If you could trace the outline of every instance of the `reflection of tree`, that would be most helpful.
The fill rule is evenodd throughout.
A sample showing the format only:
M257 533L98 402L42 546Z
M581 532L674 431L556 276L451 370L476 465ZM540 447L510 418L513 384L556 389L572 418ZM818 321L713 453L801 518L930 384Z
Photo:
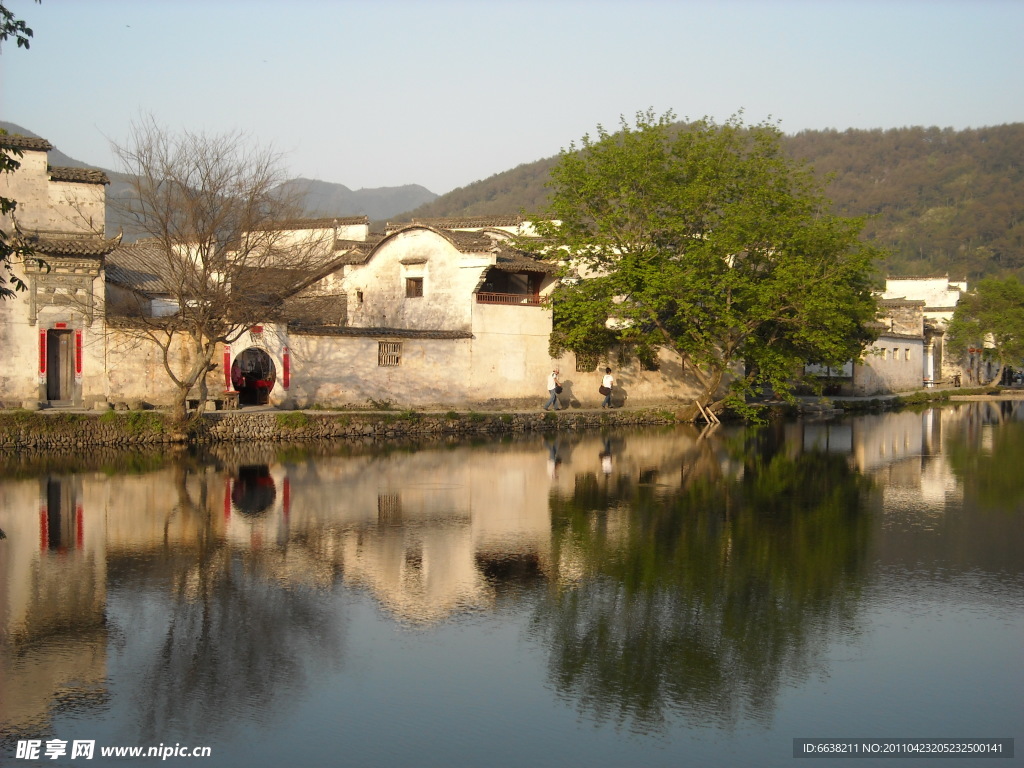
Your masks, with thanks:
M193 551L164 547L148 565L154 571L170 572L171 594L168 602L161 601L159 608L169 610L161 642L147 663L138 694L140 725L154 739L166 741L169 727L194 739L213 733L244 711L259 719L277 710L281 698L300 687L317 664L333 663L340 657L341 639L334 615L323 607L321 592L301 584L301 573L287 584L270 577L265 559L279 556L273 553L247 552L231 548L216 531L206 503L215 474L197 474L183 463L177 482L180 513L204 517ZM126 565L125 578L140 578L138 560ZM136 609L144 612L148 606L138 605Z
M1024 463L1024 406L1010 400L997 403L971 403L964 407L968 410L959 427L946 434L942 451L948 458L950 467L964 489L964 499L976 499L987 509L1012 509L1014 499L1018 511L1024 508L1024 475L1018 470ZM982 429L983 425L1003 424L999 429ZM991 439L991 445L980 446L986 439Z
M732 725L742 717L769 720L777 690L785 681L808 674L830 634L852 622L853 603L863 572L869 520L859 512L864 482L841 457L815 453L796 456L750 451L744 469L728 479L709 472L702 481L685 466L682 489L672 494L622 480L616 488L599 489L583 476L572 498L553 498L553 557L558 573L551 599L535 614L535 630L551 647L551 674L554 685L597 720L614 720L647 730L662 723L673 710L700 724Z

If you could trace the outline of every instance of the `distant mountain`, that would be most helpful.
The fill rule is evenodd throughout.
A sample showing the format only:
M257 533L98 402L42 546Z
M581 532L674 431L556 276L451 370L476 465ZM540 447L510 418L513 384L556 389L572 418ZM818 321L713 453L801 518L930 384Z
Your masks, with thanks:
M341 184L298 178L286 183L286 186L303 195L305 209L313 216L343 216L366 215L372 220L385 220L399 213L427 204L439 196L420 185L352 190Z
M285 183L297 187L299 192L303 194L305 212L311 217L332 216L343 217L365 215L375 221L384 221L400 213L428 203L437 198L436 194L419 185L414 184L397 187L352 190L341 184L299 178ZM107 198L124 196L129 190L126 175L71 158L55 148L47 154L50 165L60 167L96 168L105 172L112 182L107 188ZM123 227L113 207L108 205L106 227L108 233L115 234ZM46 139L14 123L0 121L0 127L9 133Z
M894 276L949 275L974 281L983 276L1016 274L1024 280L1024 122L965 130L914 127L882 130L806 131L783 138L783 148L793 157L808 162L826 185L826 194L833 202L833 211L845 216L868 216L864 236L890 251L879 271ZM460 217L544 211L549 191L545 186L557 156L516 167L455 190L393 219Z

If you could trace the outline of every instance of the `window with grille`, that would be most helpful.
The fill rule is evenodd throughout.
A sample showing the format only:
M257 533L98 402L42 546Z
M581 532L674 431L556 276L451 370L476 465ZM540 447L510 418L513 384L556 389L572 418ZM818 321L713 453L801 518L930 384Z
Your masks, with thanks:
M406 298L417 298L423 296L423 277L418 277L416 278L406 278Z
M402 351L402 342L388 342L382 341L378 343L378 366L400 366Z

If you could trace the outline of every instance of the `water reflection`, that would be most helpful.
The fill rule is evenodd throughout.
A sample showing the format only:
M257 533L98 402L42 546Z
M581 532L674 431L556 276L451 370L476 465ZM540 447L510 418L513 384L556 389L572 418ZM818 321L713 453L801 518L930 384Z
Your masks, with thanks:
M275 713L301 701L320 677L351 672L351 600L366 600L388 622L418 637L493 615L528 626L527 643L543 652L549 689L589 721L651 733L680 721L729 729L747 722L769 727L783 692L829 672L828 647L866 633L867 592L920 579L931 568L948 585L969 573L975 601L1021 589L1024 477L1015 468L1024 454L1020 404L979 404L827 422L779 423L765 429L662 429L520 436L471 444L443 440L383 446L219 446L197 454L6 457L0 471L0 719L5 738L44 737L67 711L98 719L111 711L133 741L214 738L257 722L272 726Z
M833 634L854 630L857 596L864 580L869 523L861 498L870 486L843 457L815 451L790 455L775 431L737 434L731 444L699 441L659 465L644 466L638 474L599 478L594 472L577 473L573 493L552 495L554 580L550 599L535 613L533 628L550 648L551 683L593 719L623 722L645 730L662 726L670 710L703 723L730 726L742 719L770 721L776 691L783 682L802 679L820 663L822 649Z

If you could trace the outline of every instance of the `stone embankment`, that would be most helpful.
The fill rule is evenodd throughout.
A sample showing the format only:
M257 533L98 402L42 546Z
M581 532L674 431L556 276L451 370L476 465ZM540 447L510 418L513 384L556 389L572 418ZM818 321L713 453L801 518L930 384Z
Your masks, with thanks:
M0 451L11 451L27 449L62 450L86 448L90 446L157 446L163 444L230 442L284 442L359 439L388 439L424 435L473 435L555 430L581 430L612 426L669 424L675 422L674 412L668 410L618 409L610 411L588 411L484 413L357 412L331 413L295 411L217 412L205 414L200 424L188 433L173 430L168 415L157 411L92 413L12 411L0 414Z

